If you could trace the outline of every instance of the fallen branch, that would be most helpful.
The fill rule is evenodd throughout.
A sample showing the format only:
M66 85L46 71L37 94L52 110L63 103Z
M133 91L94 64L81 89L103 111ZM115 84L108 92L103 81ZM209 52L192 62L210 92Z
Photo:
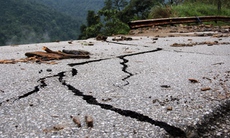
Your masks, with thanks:
M57 60L62 59L77 58L90 58L89 53L90 52L84 51L79 50L81 54L67 54L63 52L59 51L53 51L50 49L46 47L43 47L43 50L47 52L42 52L38 51L34 52L28 52L24 54L28 57L33 57L35 56L44 58L45 60L49 59L47 60Z
M25 53L25 56L27 56L27 58L20 59L18 60L12 59L0 60L0 64L14 64L18 62L44 62L48 61L53 60L67 59L74 58L90 58L90 53L88 51L80 50L63 50L62 52L60 51L54 51L46 47L43 47L43 50L46 52L41 51L29 52ZM50 64L48 62L46 63Z

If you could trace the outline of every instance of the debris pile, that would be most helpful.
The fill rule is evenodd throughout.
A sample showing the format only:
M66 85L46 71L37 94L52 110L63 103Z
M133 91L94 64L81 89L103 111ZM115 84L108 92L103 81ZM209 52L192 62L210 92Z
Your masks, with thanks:
M130 37L120 36L116 37L115 37L111 40L114 41L129 41L134 40Z
M101 41L106 41L108 37L107 36L99 35L96 37L96 40Z
M197 45L205 45L209 46L218 45L229 45L230 43L230 42L224 42L212 41L209 41L205 42L192 42L185 44L187 43L175 43L169 46L174 47L191 47Z
M146 35L162 37L166 37L181 36L194 36L203 37L208 36L220 38L221 37L229 37L230 35L230 26L222 26L204 25L189 25L178 24L180 25L175 25L173 26L169 25L164 27L162 26L156 26L140 28L135 29L131 29L129 33L131 35L142 35L142 36L146 34ZM202 33L203 32L205 33Z
M44 46L43 49L46 52L41 51L29 52L25 53L25 56L27 56L27 58L19 59L20 60L12 59L0 60L0 64L14 64L18 62L34 62L38 63L43 62L49 63L45 61L56 60L66 59L75 58L90 58L90 52L82 50L70 50L54 51Z

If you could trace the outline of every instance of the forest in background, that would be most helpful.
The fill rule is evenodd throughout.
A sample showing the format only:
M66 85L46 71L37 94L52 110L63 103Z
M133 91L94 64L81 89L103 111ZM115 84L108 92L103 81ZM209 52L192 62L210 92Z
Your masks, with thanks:
M82 23L85 23L86 21L87 11L90 10L97 11L103 7L104 5L104 0L33 0L35 1L45 5L59 12L68 16L70 16L78 20Z
M0 46L7 45L13 45L31 43L37 43L55 41L69 40L73 39L75 40L79 38L80 32L80 26L85 22L87 13L89 9L99 10L104 5L104 0L94 0L97 4L97 5L89 0L70 0L66 1L62 0L6 0L0 0L0 14L1 12L0 21Z
M173 17L194 16L200 16L217 15L230 16L230 0L83 0L19 0L0 0L0 45L12 45L30 43L36 43L77 39L85 39L99 35L104 35L108 36L118 34L127 34L129 30L128 22L132 20L155 18Z

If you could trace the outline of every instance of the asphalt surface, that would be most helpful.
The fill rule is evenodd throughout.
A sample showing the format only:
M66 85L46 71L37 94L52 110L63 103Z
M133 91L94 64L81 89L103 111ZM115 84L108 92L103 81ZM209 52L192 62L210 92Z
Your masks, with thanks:
M151 138L166 137L230 137L230 105L229 99L230 97L230 51L229 44L214 45L210 46L205 45L196 45L192 47L170 47L175 43L182 43L212 41L225 42L230 42L230 37L224 37L219 38L211 37L171 37L159 38L153 41L153 37L141 36L133 36L131 41L112 41L112 37L108 37L107 42L97 41L93 39L74 41L70 44L67 42L44 43L14 46L8 46L0 47L0 59L19 59L25 57L25 52L40 51L44 45L53 50L75 50L79 49L88 51L92 54L90 59L68 59L54 61L58 64L32 63L0 64L1 72L0 81L0 137L64 137L115 138L128 137L132 138L147 137ZM94 120L85 120L86 116L90 117ZM87 46L89 42L93 43L93 46Z

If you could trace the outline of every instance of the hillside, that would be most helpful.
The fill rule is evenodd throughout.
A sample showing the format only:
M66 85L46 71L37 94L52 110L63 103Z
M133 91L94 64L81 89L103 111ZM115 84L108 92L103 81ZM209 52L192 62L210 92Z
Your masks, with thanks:
M79 34L79 29L82 22L71 17L60 13L44 5L34 2L36 1L28 0L0 0L0 14L1 12L0 21L0 45L20 44L27 43L36 43L52 41L61 40L77 39Z
M39 2L49 7L67 15L74 17L74 18L83 21L81 22L85 22L88 10L92 10L97 11L103 7L104 5L104 0L36 0L34 1Z

